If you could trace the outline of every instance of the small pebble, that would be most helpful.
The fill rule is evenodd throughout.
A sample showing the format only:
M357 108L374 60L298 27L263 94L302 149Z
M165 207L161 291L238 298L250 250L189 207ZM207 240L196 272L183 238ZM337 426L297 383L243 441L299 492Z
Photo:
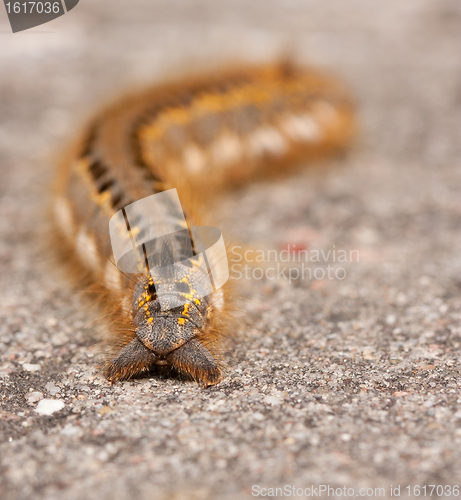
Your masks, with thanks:
M265 396L264 401L266 403L275 406L273 405L278 405L281 403L281 399L277 396Z
M372 350L368 348L365 348L363 351L363 358L366 360L371 360L369 361L375 360L375 356Z
M43 393L41 392L30 392L26 397L28 403L35 403L43 399Z
M386 324L392 326L390 325L394 325L396 321L396 316L393 314L389 314L386 318Z
M41 369L41 365L39 364L24 363L22 366L25 371L32 372L40 371Z
M108 406L102 406L102 407L98 409L98 414L101 416L107 415L106 414L111 412L111 408Z
M46 399L42 399L38 404L34 411L41 415L51 415L56 412L60 410L65 406L63 401L59 400Z
M45 388L48 392L50 395L54 396L59 392L59 388L52 382L48 382L45 386Z

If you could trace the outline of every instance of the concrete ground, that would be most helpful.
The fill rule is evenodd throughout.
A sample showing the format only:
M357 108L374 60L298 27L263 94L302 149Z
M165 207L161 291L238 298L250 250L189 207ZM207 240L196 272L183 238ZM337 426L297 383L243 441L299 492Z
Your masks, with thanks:
M60 19L20 34L10 34L5 12L0 9L0 499L235 499L272 493L262 488L288 487L280 493L314 494L322 484L336 490L328 496L387 496L417 492L413 486L436 485L431 496L454 494L461 481L461 389L459 352L461 344L461 6L457 0L355 0L175 1L84 1ZM92 312L43 249L48 219L46 208L54 172L54 158L95 107L124 89L176 74L237 60L267 61L281 53L331 69L349 84L356 98L362 130L350 157L273 182L257 183L225 197L217 210L239 240L256 248L281 250L294 243L311 250L338 250L336 257L307 264L319 279L251 279L237 283L239 313L234 326L236 337L228 347L226 377L218 386L205 390L193 383L152 376L111 386L98 370ZM345 279L320 279L328 264L345 270ZM347 262L339 261L339 250L358 250L359 259L347 252ZM298 270L300 264L278 264Z

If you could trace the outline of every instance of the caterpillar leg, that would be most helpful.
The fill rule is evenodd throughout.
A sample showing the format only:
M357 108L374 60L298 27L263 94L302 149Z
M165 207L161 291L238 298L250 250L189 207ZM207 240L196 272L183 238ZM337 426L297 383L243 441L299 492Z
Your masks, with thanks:
M115 357L108 362L105 368L105 375L109 381L113 383L118 380L130 378L142 372L150 369L152 365L154 365L159 358L150 350L144 346L138 338L134 338L131 342L120 350Z
M217 384L222 378L221 372L216 361L208 350L197 340L193 339L164 357L158 356L142 344L138 338L134 338L131 342L120 350L115 357L108 362L105 368L105 375L108 380L113 383L119 380L130 378L150 369L155 365L159 365L163 366L168 364L174 367L181 373L191 376L194 380L202 382L206 387Z
M221 372L216 361L208 350L196 339L192 339L185 344L172 352L166 356L166 360L180 372L192 376L195 380L203 383L206 387L217 384L221 380L222 376Z

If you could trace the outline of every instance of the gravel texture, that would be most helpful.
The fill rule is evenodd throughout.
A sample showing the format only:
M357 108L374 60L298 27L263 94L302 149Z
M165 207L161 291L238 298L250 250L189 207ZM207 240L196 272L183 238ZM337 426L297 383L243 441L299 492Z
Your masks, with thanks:
M20 34L10 35L5 13L0 7L0 493L1 499L164 499L251 498L259 487L328 485L335 488L384 488L384 497L400 484L402 498L408 485L453 485L461 483L461 389L459 352L461 344L461 6L457 0L389 0L385 2L325 0L215 1L82 1L72 12L53 22ZM275 181L258 183L226 196L216 211L238 240L254 248L282 250L293 244L309 250L359 250L359 261L332 263L346 272L345 279L294 279L239 280L235 339L228 345L226 379L207 391L191 382L152 376L111 386L99 373L93 311L70 286L63 271L44 250L55 156L95 107L124 89L171 75L237 60L266 60L285 53L333 70L351 85L358 106L362 133L349 157ZM326 262L310 263L311 269L326 268Z

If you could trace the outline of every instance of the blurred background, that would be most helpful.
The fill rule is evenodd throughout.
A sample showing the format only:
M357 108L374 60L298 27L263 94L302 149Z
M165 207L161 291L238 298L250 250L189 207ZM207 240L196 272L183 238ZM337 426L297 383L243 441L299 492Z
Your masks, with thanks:
M49 23L12 35L5 10L0 6L0 322L0 497L5 498L206 498L251 498L252 484L266 486L325 484L358 488L382 486L416 484L454 484L459 481L461 429L459 361L461 305L461 169L461 4L456 0L386 0L268 0L240 1L82 0L71 12ZM121 92L155 81L238 62L267 62L282 57L318 66L336 75L348 85L357 103L360 133L350 157L326 176L305 172L274 183L257 184L226 197L220 210L246 241L256 237L275 247L303 239L327 246L360 248L362 261L348 270L348 279L340 283L318 282L286 286L267 284L265 299L260 299L261 284L249 285L248 320L241 331L244 340L235 347L227 381L208 392L181 382L145 379L111 387L101 378L91 354L91 328L79 298L69 288L64 276L44 258L41 250L47 227L46 203L50 196L56 157L93 111ZM61 398L66 404L59 417L40 416L33 410L41 398Z
M267 61L283 55L332 70L348 82L359 101L366 139L388 154L411 154L415 158L441 162L449 159L459 135L459 123L450 111L459 101L458 67L460 18L457 2L447 0L374 3L358 0L348 2L294 1L282 2L215 2L150 2L132 1L129 6L122 2L81 2L77 9L50 23L10 37L6 14L2 13L2 118L8 121L8 126L2 127L2 145L9 142L9 134L15 137L25 133L24 122L33 122L34 137L28 137L29 147L44 143L40 135L49 130L67 136L84 113L104 99L132 86L235 61Z

